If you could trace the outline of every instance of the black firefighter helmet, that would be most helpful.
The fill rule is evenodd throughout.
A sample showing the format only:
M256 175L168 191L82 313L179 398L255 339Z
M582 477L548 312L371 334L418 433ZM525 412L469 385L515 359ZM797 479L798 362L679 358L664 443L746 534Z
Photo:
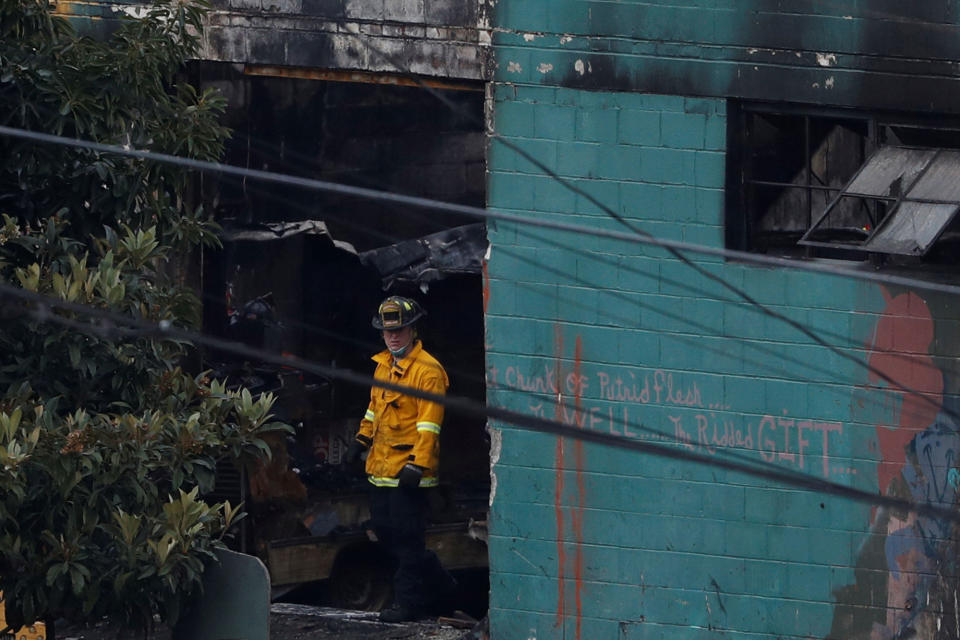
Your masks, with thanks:
M390 296L380 304L377 315L372 320L373 327L379 330L396 330L413 324L427 314L419 303L412 299L399 296Z

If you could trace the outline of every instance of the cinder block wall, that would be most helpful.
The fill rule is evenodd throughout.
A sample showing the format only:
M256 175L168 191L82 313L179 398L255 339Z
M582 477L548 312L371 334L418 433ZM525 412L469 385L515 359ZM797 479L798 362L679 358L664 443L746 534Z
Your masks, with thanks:
M706 456L707 461L686 461L564 440L498 424L491 521L492 621L494 638L675 638L724 631L733 636L869 637L875 625L891 631L904 624L928 630L956 621L953 525L948 520L888 512L832 495L711 466L709 459L756 462L857 488L952 507L957 493L947 479L960 443L953 414L957 342L956 303L948 298L798 271L755 267L692 256L698 264L776 312L800 322L852 359L845 358L763 312L659 248L522 225L491 224L487 322L489 399L498 405L577 426ZM724 101L555 89L498 87L494 112L496 130L632 222L659 237L721 247L723 235ZM584 198L571 193L495 140L490 149L490 207L608 230L621 228ZM903 393L881 379L881 373L926 395Z
M831 638L958 637L956 529L950 517L910 514L715 466L710 461L744 461L872 492L954 509L957 493L949 478L960 443L957 424L958 316L954 297L787 269L758 267L691 254L696 264L773 310L811 329L838 353L747 303L723 285L649 245L500 222L490 224L486 319L490 403L704 458L684 460L536 434L505 424L492 424L494 489L491 498L491 630L494 639L631 640L641 638ZM558 79L537 46L551 35L514 33L517 51L498 50L488 168L490 209L603 229L625 229L584 197L574 194L497 140L497 136L517 145L639 227L657 237L723 246L727 96L639 93L640 63L620 91L576 88ZM517 11L549 30L523 2L505 0L500 6L508 28ZM554 2L539 16L589 4L599 12L601 3ZM631 2L607 7L627 11Z

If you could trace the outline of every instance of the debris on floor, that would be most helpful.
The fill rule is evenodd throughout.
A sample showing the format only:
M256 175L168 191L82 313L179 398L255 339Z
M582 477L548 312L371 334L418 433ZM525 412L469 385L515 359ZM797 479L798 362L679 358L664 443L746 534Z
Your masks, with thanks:
M464 635L464 630L448 625L438 623L435 619L412 623L391 624L381 623L376 612L349 611L337 609L282 603L277 603L271 606L271 638L278 640L374 640L460 640Z
M488 640L488 635L485 629L485 621L475 622L472 629L457 628L449 624L442 624L436 619L413 623L389 624L379 622L376 612L354 611L285 603L271 604L270 627L270 640ZM119 634L117 629L104 624L87 627L78 627L61 622L57 630L56 640L113 640L134 637L138 640L170 640L171 636L168 629L158 629L148 636ZM453 615L458 619L466 620L469 616Z

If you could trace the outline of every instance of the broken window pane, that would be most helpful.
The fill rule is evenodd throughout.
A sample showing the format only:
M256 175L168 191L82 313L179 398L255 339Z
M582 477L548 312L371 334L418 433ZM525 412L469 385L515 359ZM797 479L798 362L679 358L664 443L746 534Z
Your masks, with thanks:
M960 152L887 146L880 149L869 159L838 200L827 208L819 219L800 241L802 245L834 247L841 244L848 248L877 253L911 256L924 256L954 217L960 205ZM853 223L863 231L862 237L836 237L829 232L837 226L835 220L844 214L844 206L860 218Z
M871 233L887 213L887 202L875 199L843 195L834 202L825 216L814 225L801 239L800 244L815 246L825 246L844 245L859 246Z
M873 155L846 190L847 193L884 197L899 198L903 193L903 185L911 185L916 181L917 177L935 155L935 150L915 149L896 147L883 147Z
M847 110L753 103L732 103L729 120L728 179L726 226L727 245L732 248L791 256L825 257L864 260L870 255L897 256L897 264L955 264L960 257L960 123L957 119L929 115L891 114L858 114Z
M952 202L960 202L960 152L941 150L930 167L920 178L909 194L909 199L924 200L936 200Z
M887 223L881 228L864 244L863 249L873 252L906 255L924 255L956 213L958 205L951 205L905 202L900 205Z

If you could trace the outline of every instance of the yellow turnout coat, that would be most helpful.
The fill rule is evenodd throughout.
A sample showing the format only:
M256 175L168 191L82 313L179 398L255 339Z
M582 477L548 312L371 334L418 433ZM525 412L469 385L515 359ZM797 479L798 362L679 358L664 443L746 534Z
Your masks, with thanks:
M412 397L396 391L373 386L370 396L370 402L355 439L370 448L366 463L366 471L372 484L379 486L398 486L397 476L405 464L410 463L423 468L423 475L420 481L420 487L436 486L439 457L439 438L444 415L444 407L437 403ZM449 385L448 376L440 363L422 348L422 343L418 340L406 356L396 362L387 349L371 358L378 364L374 376L376 380L409 387L438 395L444 395Z

